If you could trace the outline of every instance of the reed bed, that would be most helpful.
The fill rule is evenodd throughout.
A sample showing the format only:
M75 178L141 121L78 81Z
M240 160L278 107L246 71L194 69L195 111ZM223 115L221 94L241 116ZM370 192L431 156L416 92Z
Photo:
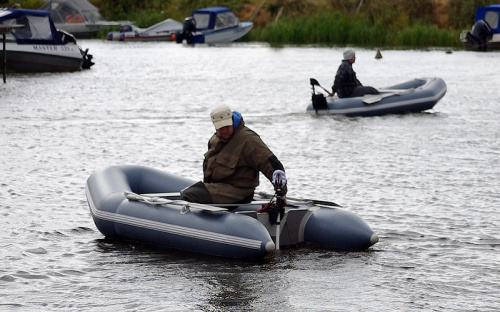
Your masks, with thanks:
M268 18L256 24L250 33L240 40L267 42L274 46L283 45L317 45L340 46L351 45L367 47L416 48L441 47L461 49L463 45L459 40L461 29L468 29L472 26L475 8L482 5L490 4L492 0L459 0L449 1L447 5L449 16L446 28L439 28L433 19L435 3L429 0L421 1L368 1L357 14L359 0L302 1L296 0L271 0L266 2L262 10ZM182 22L184 17L188 16L193 8L220 5L227 6L237 13L245 10L245 4L253 11L264 1L260 0L171 0L167 1L149 0L140 1L120 0L90 0L108 20L130 20L140 27L148 27L167 18L173 18ZM22 7L36 9L43 4L45 0L22 0ZM283 15L277 22L270 22L276 17L280 7L285 8ZM104 38L111 29L102 29L97 38ZM7 0L7 6L15 6L20 0Z
M378 22L372 23L367 19L353 19L347 15L337 14L320 14L308 17L301 17L293 19L285 18L276 22L270 23L266 28L255 28L246 37L245 41L258 41L267 42L273 45L299 45L306 44L329 45L350 45L372 47L384 47L388 46L406 48L441 47L451 47L456 48L462 45L459 39L459 31L447 29L440 29L434 25L426 25L418 24L411 26L397 28Z

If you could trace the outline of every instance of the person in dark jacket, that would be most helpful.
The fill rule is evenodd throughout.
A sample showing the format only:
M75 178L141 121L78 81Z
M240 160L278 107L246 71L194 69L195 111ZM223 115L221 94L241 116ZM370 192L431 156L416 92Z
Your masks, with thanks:
M367 86L363 86L357 78L352 66L356 59L355 52L351 49L347 49L343 54L343 58L342 62L337 71L332 88L332 92L328 95L333 96L336 92L339 98L354 97L364 96L366 94L378 94L379 92L372 87Z
M204 180L190 186L181 191L181 198L187 201L206 204L211 203L219 204L244 203L252 202L255 187L259 185L259 172L263 173L272 183L276 189L280 190L280 195L285 196L287 191L285 171L282 164L257 134L246 126L240 113L233 111L226 105L215 107L211 112L211 116L216 132L208 142L208 150L205 154L203 165Z

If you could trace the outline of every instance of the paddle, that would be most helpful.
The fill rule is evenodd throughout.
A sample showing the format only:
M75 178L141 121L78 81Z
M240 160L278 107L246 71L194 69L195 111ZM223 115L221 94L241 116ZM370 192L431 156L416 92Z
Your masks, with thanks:
M151 197L179 197L181 196L179 192L174 192L170 193L148 193L140 194L140 196Z
M137 194L140 196L154 198L162 198L177 197L177 198L181 196L180 193L173 192L171 193L149 193ZM243 205L264 205L268 203L267 201L253 201L249 203L237 204L234 203L230 204L204 204L206 205L222 207L233 207Z
M298 202L309 203L315 205L330 207L343 207L333 202L327 201L308 199L302 199L290 197L287 196L286 199L288 201L293 201ZM259 195L265 198L271 198L275 195L274 194L270 194L263 192L258 192L258 196Z
M398 95L402 95L410 93L414 91L416 89L414 88L411 88L407 89L378 89L379 92L382 93L390 92L395 93Z
M316 79L312 78L310 78L310 84L313 86L318 86L324 90L326 92L328 93L326 94L330 94L330 91L329 91L320 85L318 81Z
M287 195L286 199L292 201L298 202L309 203L314 205L318 205L332 207L342 207L342 206L330 201L315 200L311 199L304 199L289 197ZM136 195L144 197L150 197L154 198L156 197L161 198L176 197L180 197L180 193L173 192L171 193L150 193L136 194ZM250 203L242 204L240 205L260 205L265 204L268 202L260 201L254 201ZM270 194L263 192L258 192L257 194L265 198L273 198L274 194ZM214 204L217 206L222 206L220 207L229 206L234 206L238 204ZM129 193L135 194L131 192ZM208 204L211 205L213 204Z
M363 99L363 103L368 104L372 104L380 101L384 98L396 95L396 93L382 93L380 94L375 94L365 95Z
M143 196L130 191L124 191L126 198L130 200L138 201L153 205L164 205L169 204L182 206L181 213L186 213L192 208L200 209L202 210L214 212L223 211L227 211L226 208L202 204L188 202L183 200L173 200L157 197L153 197Z
M363 99L363 103L368 104L372 104L380 101L384 98L396 95L404 95L410 93L414 91L414 87L409 89L381 89L379 90L380 94L369 94L365 95Z

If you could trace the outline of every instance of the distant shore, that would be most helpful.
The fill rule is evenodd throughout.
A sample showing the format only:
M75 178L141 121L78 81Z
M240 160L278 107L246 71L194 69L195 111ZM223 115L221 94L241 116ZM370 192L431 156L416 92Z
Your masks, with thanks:
M473 0L379 1L347 0L340 1L322 0L255 0L235 1L193 0L188 2L184 0L159 1L149 0L131 3L124 0L89 0L108 21L128 20L140 27L147 27L171 17L181 22L190 14L193 9L211 6L228 6L242 21L251 20L254 24L253 30L240 40L266 42L274 46L287 45L299 45L352 46L406 49L445 48L462 49L463 45L460 41L460 33L464 30L470 30L474 22L475 7L491 4L493 1ZM29 0L22 3L25 8L37 9L46 1L40 0ZM107 33L101 32L98 37L103 39ZM17 3L17 0L9 0L8 5Z
M315 45L338 46L353 45L363 47L372 47L406 49L445 48L462 49L463 45L460 41L460 34L463 30L472 28L476 6L487 5L492 1L448 0L405 1L374 1L352 0L335 1L321 0L281 0L207 1L195 0L186 5L186 1L172 0L166 3L150 0L137 3L133 9L117 1L94 0L93 2L109 20L131 20L141 27L146 27L170 17L182 22L184 18L190 15L191 10L202 7L219 5L230 7L242 21L250 20L255 23L251 32L239 40L266 42L274 46L287 45Z
M460 31L447 29L440 29L433 25L428 26L419 24L401 28L397 30L389 31L382 25L378 24L372 25L365 19L350 20L346 15L325 13L312 16L293 19L286 18L262 28L253 29L244 40L268 42L272 45L310 45L341 46L352 45L362 47L394 48L401 49L418 48L418 49L435 47L459 49L464 46L460 41Z

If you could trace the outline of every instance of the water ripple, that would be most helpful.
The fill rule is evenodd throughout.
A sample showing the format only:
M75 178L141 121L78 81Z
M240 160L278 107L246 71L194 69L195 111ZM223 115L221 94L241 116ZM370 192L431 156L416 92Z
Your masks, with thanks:
M500 203L499 90L490 87L499 78L494 63L499 54L457 51L450 55L439 51L385 51L383 60L374 60L374 51L358 49L355 69L363 83L380 87L422 76L441 76L448 85L448 94L429 113L365 118L314 116L304 113L310 97L309 77L315 77L328 88L343 50L338 48L271 48L261 44L236 44L223 47L196 47L192 49L165 43L114 43L83 39L82 46L89 47L98 62L90 71L56 74L13 74L0 88L0 167L4 178L0 183L1 233L0 310L101 311L131 310L206 311L236 310L315 311L418 310L435 311L495 311L500 307L495 297L500 290L498 256L500 219L496 210ZM200 181L203 156L213 129L207 114L217 104L227 104L243 114L246 124L260 135L286 166L290 195L333 201L362 217L379 235L381 241L368 251L351 253L311 247L283 250L263 260L241 261L215 258L103 238L90 217L83 184L94 169L117 164L139 164L164 170ZM262 176L258 191L269 192L271 186Z

